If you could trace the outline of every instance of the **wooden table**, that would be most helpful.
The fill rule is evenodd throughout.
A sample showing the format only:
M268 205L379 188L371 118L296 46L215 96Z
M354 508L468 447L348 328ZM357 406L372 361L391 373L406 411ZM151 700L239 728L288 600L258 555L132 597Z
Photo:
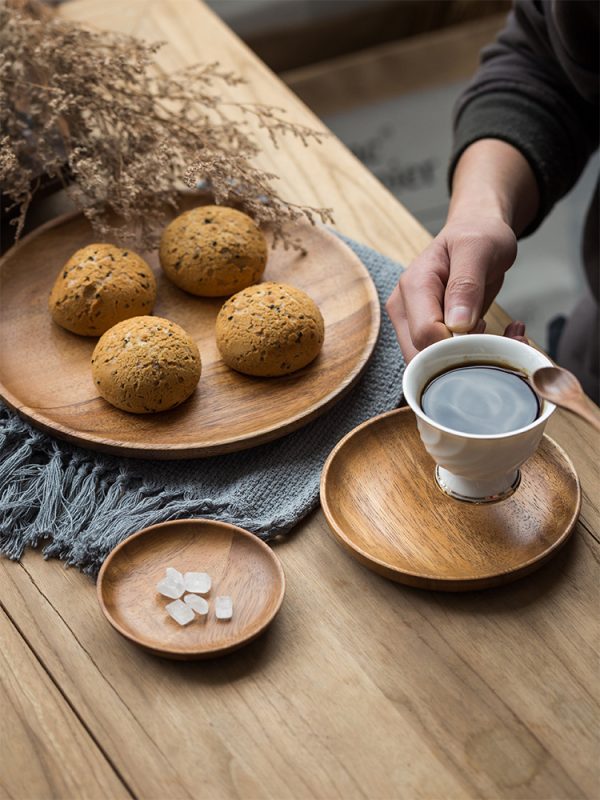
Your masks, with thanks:
M20 564L0 560L0 731L0 796L20 800L43 798L286 798L598 798L598 691L598 441L586 426L561 413L556 415L549 432L567 449L578 469L584 492L582 515L570 544L539 572L503 589L455 596L408 589L370 573L342 552L327 532L323 516L318 511L275 548L287 575L288 589L282 612L266 635L238 653L214 662L176 663L153 658L121 639L102 618L88 577L29 552ZM333 136L324 146L306 149L291 140L265 153L262 163L282 176L281 192L297 201L334 207L338 229L406 263L428 242L428 234ZM215 59L247 77L246 97L286 107L295 120L317 125L319 121L197 0L79 0L62 8L66 16L168 42L160 58L166 68ZM504 317L497 308L491 313L492 331L500 328Z

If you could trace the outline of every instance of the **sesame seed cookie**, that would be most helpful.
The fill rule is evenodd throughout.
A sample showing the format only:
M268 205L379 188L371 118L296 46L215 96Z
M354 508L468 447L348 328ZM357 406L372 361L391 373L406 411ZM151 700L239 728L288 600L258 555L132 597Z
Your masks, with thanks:
M236 209L219 206L202 206L183 213L172 221L163 232L159 250L161 266L170 280L180 288L194 295L213 297L230 295L260 280L267 262L267 245L263 234L251 218Z
M299 289L285 284L266 282L243 289L225 302L217 317L216 326L216 342L224 362L230 367L240 372L255 376L280 376L296 371L310 363L319 354L324 338L324 322L318 307L311 298Z
M54 321L65 329L83 336L99 336L118 322L128 318L152 312L156 297L156 282L150 266L137 253L109 244L92 244L75 252L61 270L56 279L49 298L49 310Z
M192 394L199 380L201 369L201 359L197 345L185 330L169 320L152 316L139 316L121 322L105 332L96 345L91 361L93 378L98 391L103 398L119 409L140 414L168 410L182 403Z

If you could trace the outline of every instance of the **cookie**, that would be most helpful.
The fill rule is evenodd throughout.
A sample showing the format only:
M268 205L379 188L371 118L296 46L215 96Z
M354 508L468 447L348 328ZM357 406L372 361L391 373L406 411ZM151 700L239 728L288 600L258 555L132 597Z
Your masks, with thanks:
M96 345L91 361L93 378L98 391L103 398L119 409L139 414L168 410L184 402L193 392L199 380L201 369L200 353L195 342L180 326L166 319L152 316L139 316L121 322L105 332Z
M61 270L56 279L49 298L49 310L54 321L67 330L85 336L99 336L117 323L128 318L152 312L156 297L156 282L151 267L139 256L130 250L109 244L92 244L75 252Z
M216 342L223 360L229 367L246 374L256 376L278 376L288 374L302 368L312 361L319 353L324 339L324 322L318 307L310 297L300 290L285 284L266 282L246 288L239 292L224 303L217 317L216 326Z
M163 233L160 245L160 260L162 268L170 280L180 288L194 295L213 297L230 295L260 280L267 262L267 245L263 234L251 218L235 209L219 206L202 206L181 214L169 224Z

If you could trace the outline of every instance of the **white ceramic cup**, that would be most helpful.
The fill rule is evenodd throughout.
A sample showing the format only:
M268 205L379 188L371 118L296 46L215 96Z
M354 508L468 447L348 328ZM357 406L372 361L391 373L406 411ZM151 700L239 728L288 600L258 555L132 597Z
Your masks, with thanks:
M541 414L533 423L517 430L493 435L482 435L457 432L434 421L423 412L421 405L421 395L426 385L433 377L450 368L483 362L516 369L529 376L538 368L553 365L548 357L526 344L507 337L484 334L473 334L440 341L424 349L408 365L404 373L403 386L405 399L415 414L420 435L425 447L436 463L436 479L441 488L448 494L456 498L473 502L492 502L508 496L516 489L520 480L519 468L537 449L547 422L556 406L543 400Z

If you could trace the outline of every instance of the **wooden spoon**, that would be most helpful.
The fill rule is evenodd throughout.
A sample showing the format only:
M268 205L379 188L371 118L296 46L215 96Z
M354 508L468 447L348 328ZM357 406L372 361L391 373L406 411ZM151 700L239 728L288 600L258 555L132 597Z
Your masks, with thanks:
M597 406L586 396L578 379L568 370L558 367L544 367L535 371L530 378L530 382L535 391L543 398L582 417L598 431L600 431L600 420Z

